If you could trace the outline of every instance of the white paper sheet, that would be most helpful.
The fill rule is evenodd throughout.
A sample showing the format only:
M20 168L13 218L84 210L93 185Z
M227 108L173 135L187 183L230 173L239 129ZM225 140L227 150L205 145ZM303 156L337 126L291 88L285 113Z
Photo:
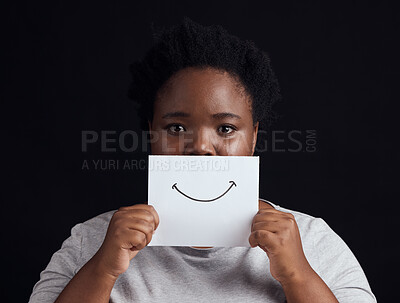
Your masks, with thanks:
M148 203L154 206L160 217L160 223L149 245L154 246L205 246L228 247L242 246L249 247L248 239L250 234L252 220L258 210L259 157L183 156L149 156L148 193Z

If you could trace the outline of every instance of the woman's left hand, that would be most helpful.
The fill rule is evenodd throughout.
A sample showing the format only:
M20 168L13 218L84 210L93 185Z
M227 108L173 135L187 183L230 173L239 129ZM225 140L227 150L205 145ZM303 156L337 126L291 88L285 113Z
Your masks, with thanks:
M266 252L270 261L270 271L273 277L282 284L291 283L302 279L306 279L307 275L312 274L313 271L306 258L303 251L299 230L295 219L292 214L279 211L269 206L261 206L266 204L260 201L260 208L258 212L255 216L252 223L251 234L249 238L249 242L252 248L258 246Z

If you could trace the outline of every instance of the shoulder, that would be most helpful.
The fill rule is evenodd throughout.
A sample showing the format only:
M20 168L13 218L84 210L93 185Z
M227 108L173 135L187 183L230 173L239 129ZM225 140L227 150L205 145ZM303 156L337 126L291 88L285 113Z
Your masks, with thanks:
M71 235L70 239L73 239L75 243L79 243L80 248L83 260L86 261L92 257L99 248L103 241L106 234L109 223L112 217L116 210L112 210L101 214L94 217L88 220L78 224L73 227L71 231Z
M106 231L110 222L111 218L115 212L115 210L113 210L98 215L81 223L77 224L72 228L71 233L72 236L85 236L89 235L93 237L94 236L99 236L103 235Z
M300 232L303 238L307 233L318 234L329 233L333 232L325 221L321 218L316 217L303 213L299 211L288 209L286 208L263 199L260 200L269 204L274 208L279 211L290 213L294 216Z
M293 214L299 229L303 246L304 252L310 264L313 268L328 285L340 302L349 302L350 297L352 302L377 302L373 294L363 271L358 261L348 246L330 227L323 219L314 217L300 212L288 209L264 200L277 210Z
M111 219L111 218L116 211L117 210L112 210L98 215L84 222L79 224L81 229L88 230L90 230L94 232L97 231L101 233L104 229L107 229L109 223Z
M322 218L312 216L298 211L285 208L275 204L269 201L263 200L264 202L268 203L276 209L276 210L284 212L291 213L295 218L300 234L304 251L310 258L314 259L313 261L318 263L322 261L322 259L329 258L332 251L338 252L341 251L350 251L346 244L330 227Z

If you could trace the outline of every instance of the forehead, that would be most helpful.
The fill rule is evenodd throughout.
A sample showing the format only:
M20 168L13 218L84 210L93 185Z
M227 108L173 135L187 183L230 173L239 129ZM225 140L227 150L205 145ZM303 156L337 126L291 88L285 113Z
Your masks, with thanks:
M211 68L187 68L180 71L170 78L164 86L159 91L154 107L155 116L158 111L164 112L170 109L192 111L200 108L204 111L208 111L212 113L223 111L237 111L242 115L251 113L251 99L238 79L227 72Z

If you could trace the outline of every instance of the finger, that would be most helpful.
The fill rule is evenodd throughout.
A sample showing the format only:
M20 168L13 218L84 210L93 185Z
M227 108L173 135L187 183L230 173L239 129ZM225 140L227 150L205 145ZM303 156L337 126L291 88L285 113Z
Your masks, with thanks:
M153 214L156 225L155 229L157 229L158 226L160 221L158 214L154 207L152 205L148 205L149 209L149 211Z
M279 232L282 228L282 223L279 221L260 221L252 224L251 229L252 232L258 230L265 230L270 232L275 233Z
M258 231L254 231L250 234L249 241L250 246L253 247L259 246L266 247L268 246L268 243L272 243L274 236L275 235L271 232L264 230L256 230Z
M273 213L284 213L274 208L262 208L257 212L262 213L266 212Z
M259 222L268 222L266 221L272 222L276 222L280 220L282 220L283 217L279 214L273 214L269 213L267 214L263 213L261 214L257 214L253 217L252 224Z
M288 212L278 211L280 210L268 208L263 208L265 209L259 209L258 213L260 214L267 213L279 215L286 216L292 216L292 214Z
M133 209L137 209L142 207L142 205L147 205L145 204L135 204L133 205L121 207L117 210L120 211L128 211Z
M151 213L154 219L155 226L154 230L155 229L158 227L159 223L159 217L156 211L152 205L142 204L137 204L130 206L126 207L122 207L118 210L121 211L132 211L143 210L147 211Z
M154 230L155 226L154 218L151 212L147 210L143 209L121 208L116 212L115 212L112 218L112 221L114 226L126 226L130 224L130 223L134 223L137 220L144 220L146 221L153 226Z
M134 207L136 206L137 209L144 209L148 211L153 215L155 224L155 229L158 227L159 223L159 218L158 214L155 209L152 205L144 204L138 204L136 205L134 205Z
M135 219L130 220L127 226L129 230L134 230L139 231L145 234L147 241L147 243L150 243L154 229L154 224L142 219L135 218Z
M121 233L120 238L121 236L121 247L124 249L128 249L134 251L143 249L147 244L147 239L146 235L142 232L137 230L125 230L125 231Z
M125 213L125 217L129 218L130 220L141 219L146 221L152 224L154 230L156 227L156 223L154 217L154 215L149 211L145 209L136 209L132 210L123 212Z
M290 213L280 212L282 211L270 210L259 210L256 215L263 216L268 216L278 218L287 217L285 216L291 215Z

